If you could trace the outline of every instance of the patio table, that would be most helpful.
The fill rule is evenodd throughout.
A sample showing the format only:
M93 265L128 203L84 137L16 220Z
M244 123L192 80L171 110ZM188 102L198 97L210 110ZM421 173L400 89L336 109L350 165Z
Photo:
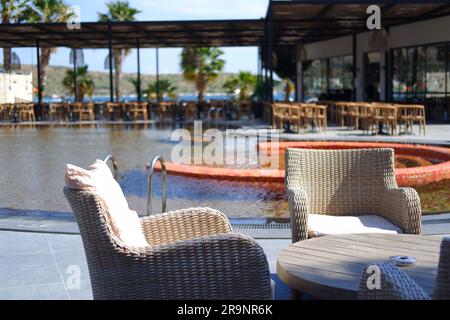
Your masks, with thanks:
M432 295L436 274L442 237L438 236L401 235L393 234L349 234L347 235L332 235L301 241L293 244L280 252L277 261L277 272L280 279L295 291L306 294L319 299L357 299L359 285L363 269L368 265L382 261L387 261L392 256L404 255L416 257L417 261L415 267L401 267L427 294Z

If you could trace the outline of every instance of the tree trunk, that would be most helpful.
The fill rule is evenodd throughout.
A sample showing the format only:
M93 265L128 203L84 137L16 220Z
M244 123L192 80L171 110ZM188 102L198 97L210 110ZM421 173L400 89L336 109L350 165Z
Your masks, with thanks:
M57 51L57 48L42 47L40 53L41 51L40 58L40 78L41 80L42 90L44 90L46 82L47 74L47 70L50 61L51 55Z
M83 85L79 83L77 86L77 102L83 102L84 96L84 89Z
M3 48L3 67L5 72L11 72L11 48Z
M3 48L3 67L5 72L10 72L11 70L11 48ZM9 24L10 17L6 14L3 14L2 17L2 24Z
M122 57L123 53L122 49L114 49L113 52L114 59L115 77L115 84L114 89L117 103L118 102L119 102L121 97L120 86L120 82L122 63Z
M198 92L198 102L201 103L205 101L204 95L208 85L206 77L204 74L199 74L196 81L196 88Z

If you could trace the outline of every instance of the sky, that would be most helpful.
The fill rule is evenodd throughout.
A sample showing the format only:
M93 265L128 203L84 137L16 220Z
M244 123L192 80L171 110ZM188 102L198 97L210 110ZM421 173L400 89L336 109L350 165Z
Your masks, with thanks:
M258 19L266 15L269 0L129 0L131 6L142 11L137 16L137 20L146 21L173 20L203 20L226 19ZM242 70L257 73L257 47L244 47L242 48L222 48L226 63L224 72L235 72ZM70 5L75 5L80 8L81 22L90 22L98 20L97 12L106 12L106 1L94 0L65 0ZM160 74L180 73L179 63L181 49L167 49L161 48L159 52L160 60ZM89 70L98 71L105 71L104 62L108 53L108 49L84 49L85 63L89 65ZM141 72L145 74L156 74L156 69L155 49L141 49ZM53 55L49 65L55 66L69 66L69 55L70 49L61 48ZM22 64L36 63L36 50L32 48L12 49L19 55ZM123 72L136 72L137 68L136 49L127 57L123 66Z

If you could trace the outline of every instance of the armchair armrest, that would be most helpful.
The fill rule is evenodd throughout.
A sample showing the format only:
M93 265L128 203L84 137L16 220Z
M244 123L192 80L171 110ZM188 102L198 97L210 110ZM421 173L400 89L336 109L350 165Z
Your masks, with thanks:
M308 217L308 202L306 192L297 187L289 187L288 185L287 189L289 208L290 215L291 221L292 239L293 243L303 240L307 239L308 235L308 225L307 221Z
M158 246L151 246L135 249L125 255L121 255L123 271L121 277L113 279L119 287L117 282L124 281L123 290L129 290L132 294L145 299L202 299L206 300L217 299L225 300L230 299L271 299L271 285L270 274L267 260L263 250L256 241L245 235L230 233L175 242Z
M390 262L381 262L368 267L363 270L358 294L358 298L362 300L429 300L430 298L405 272L401 270L394 264ZM379 288L376 287L376 274L379 270Z
M438 300L450 300L450 237L445 237L441 244L440 256L437 275L433 295L433 299Z
M231 233L232 229L229 221L225 215L219 211L208 208L190 208L151 216L147 217L141 218L141 223L145 238L149 244L153 246L183 240L218 234Z
M421 226L421 221L422 215L420 199L416 191L411 188L397 188L386 190L384 193L382 199L380 199L381 211L380 213L388 220L402 228L405 233L410 234L421 234L422 229Z

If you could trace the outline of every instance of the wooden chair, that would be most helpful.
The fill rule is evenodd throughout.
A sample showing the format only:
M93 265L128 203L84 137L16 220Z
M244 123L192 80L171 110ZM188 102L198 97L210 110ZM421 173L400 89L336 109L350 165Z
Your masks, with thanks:
M347 102L336 102L334 105L336 109L337 121L338 125L342 127L346 125L345 124L348 120L348 107L349 103Z
M326 110L326 106L313 104L301 104L302 110L302 116L304 124L306 127L309 123L312 127L314 123L321 132L325 129L326 129L327 123Z
M286 106L288 110L288 114L287 118L290 124L290 125L295 127L298 133L300 133L301 132L303 128L302 123L303 118L302 115L302 108L300 104L294 104Z
M106 103L106 109L109 115L109 119L112 120L124 119L123 118L123 104L120 102L110 102Z
M35 122L34 104L32 103L29 103L25 104L17 104L16 106L19 110L19 121L22 122L22 121Z
M191 117L195 120L197 119L198 115L198 107L197 103L193 102L189 102L187 103L186 103L184 112L185 114L185 121L188 121Z
M81 103L81 105L79 111L79 117L80 121L88 120L89 121L95 121L94 103Z
M273 104L273 122L272 124L274 129L283 129L283 126L284 122L289 120L289 108L290 106L286 104L276 103L277 104Z
M131 103L127 103L126 105L127 109L127 113L129 113L132 120L134 121L140 119L145 120L143 121L148 120L148 113L147 109L148 103L144 102L135 102Z
M379 129L379 124L381 124L388 127L392 135L394 135L396 131L397 123L397 108L392 105L384 103L372 103L372 114L370 124L371 122L371 133L377 133Z
M68 119L68 112L69 108L67 103L50 103L49 106L49 120L56 121L54 120L67 121Z
M5 104L1 104L0 107L0 121L8 121L8 122L12 121L12 120L14 116L14 106L11 104L7 103Z
M325 131L327 127L327 107L324 105L317 105L313 107L315 120L318 127L320 131Z
M252 105L252 103L248 101L242 101L238 103L237 118L237 120L241 120L242 116L245 115L247 116L249 120L253 118Z
M409 129L412 134L413 130L414 123L419 123L419 134L424 134L424 136L426 132L425 111L425 107L422 105L396 105L398 112L398 116L399 132L409 133L408 132ZM401 130L403 126L404 131Z

